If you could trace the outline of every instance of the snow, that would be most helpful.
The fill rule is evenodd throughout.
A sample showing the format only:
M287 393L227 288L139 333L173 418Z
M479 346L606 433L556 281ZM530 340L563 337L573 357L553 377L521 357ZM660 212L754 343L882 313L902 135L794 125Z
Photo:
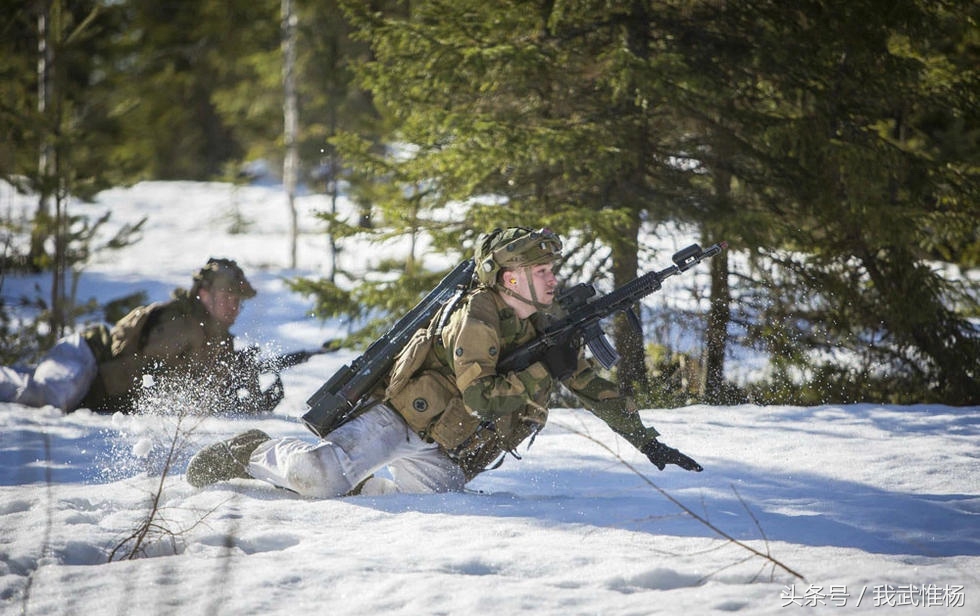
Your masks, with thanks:
M584 615L841 613L976 614L980 594L980 407L859 405L804 407L776 406L692 407L642 410L644 421L659 428L664 440L704 464L703 474L657 468L581 409L554 409L548 426L522 455L479 477L462 494L361 496L329 500L306 499L257 481L237 480L195 490L182 478L187 459L198 447L255 427L277 436L314 437L300 423L305 401L336 369L356 356L341 350L284 371L285 399L273 414L255 418L180 415L180 395L162 391L153 413L111 416L0 404L0 614L69 614L484 614ZM103 193L96 204L72 206L94 215L111 206L113 226L150 216L143 241L90 265L79 280L79 297L112 298L143 289L151 300L163 299L211 256L236 257L258 290L233 330L245 341L272 352L314 347L345 330L338 322L321 323L309 315L311 300L288 291L285 278L323 273L328 255L312 212L328 208L325 200L310 194L299 199L303 229L297 270L287 269L287 201L277 188L182 182L144 183ZM140 528L159 492L158 517L140 558L108 560L113 550ZM2 290L6 298L28 293L45 278L6 276ZM342 258L353 265L378 255L351 243ZM30 208L30 201L0 189L0 208ZM232 213L252 222L247 233L227 233ZM178 447L169 470L166 455L176 434Z

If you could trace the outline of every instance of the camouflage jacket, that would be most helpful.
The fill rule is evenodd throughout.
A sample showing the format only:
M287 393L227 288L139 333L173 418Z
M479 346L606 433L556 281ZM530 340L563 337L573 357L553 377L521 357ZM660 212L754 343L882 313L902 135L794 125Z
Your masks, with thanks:
M198 405L199 410L215 410L216 406L234 406L239 384L253 389L258 387L258 374L243 379L240 356L234 352L234 338L226 328L212 318L198 300L189 296L185 290L178 289L171 300L134 309L110 330L104 326L87 330L85 336L97 359L98 373L81 406L104 412L133 410L146 375L152 376L160 394L166 396L165 386L171 395L191 397L187 402ZM253 379L255 384L244 385Z
M503 452L513 452L518 445L544 425L548 415L547 405L555 384L547 369L538 361L522 371L499 375L496 368L498 360L520 345L537 336L534 319L520 319L495 291L482 287L469 293L438 332L439 314L428 329L417 332L399 357L389 377L385 399L421 437L437 443L458 462L469 479L483 471ZM658 435L655 429L644 427L632 399L619 394L615 384L599 376L592 362L580 352L578 367L565 383L587 408L637 448Z

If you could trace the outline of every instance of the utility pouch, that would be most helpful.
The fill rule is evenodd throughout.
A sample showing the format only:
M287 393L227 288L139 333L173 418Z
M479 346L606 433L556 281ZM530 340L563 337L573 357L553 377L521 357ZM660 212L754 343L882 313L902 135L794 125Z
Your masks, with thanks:
M390 372L390 377L385 392L385 399L393 399L402 390L422 367L433 345L434 336L430 334L429 329L425 328L415 332L398 355Z
M453 452L461 445L476 435L480 426L481 420L472 414L465 408L461 397L457 396L450 402L445 411L428 430L428 436L434 441L439 444L448 452Z
M446 376L434 371L424 371L416 377L410 380L393 395L388 398L391 404L402 416L411 428L417 433L426 432L433 419L442 414L455 402L462 406L461 397L453 384Z
M97 364L110 360L112 356L112 340L109 328L104 324L89 326L81 334L95 357Z

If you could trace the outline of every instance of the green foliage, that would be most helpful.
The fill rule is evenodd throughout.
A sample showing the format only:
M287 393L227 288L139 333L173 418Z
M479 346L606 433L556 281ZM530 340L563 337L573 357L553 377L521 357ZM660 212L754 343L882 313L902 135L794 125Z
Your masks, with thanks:
M349 138L343 153L362 174L389 188L365 194L382 214L383 223L413 235L421 231L432 235L435 248L472 245L479 233L510 225L548 226L568 238L569 273L582 273L587 262L591 275L611 273L618 285L635 276L640 218L669 211L684 219L683 208L669 207L665 195L692 196L694 171L672 165L670 137L680 137L682 128L668 109L657 106L663 95L647 86L659 60L649 53L647 35L636 28L651 16L639 4L625 7L539 3L530 11L526 5L464 1L449 5L441 2L412 3L409 10L371 10L358 1L344 3L358 36L371 44L373 58L356 69L391 129L387 141L412 144L397 153L371 151ZM642 366L642 348L630 345L626 363ZM593 256L597 248L613 257L597 272Z
M557 93L577 86L579 66L571 62L574 46L549 33L541 15L520 6L470 2L456 3L448 13L440 2L425 2L412 5L412 14L356 12L363 5L347 3L362 36L370 40L375 58L359 69L379 108L392 119L392 138L413 144L411 155L388 163L387 175L405 183L424 187L430 210L461 199L471 204L463 214L470 228L486 228L481 212L503 206L497 218L523 219L530 225L561 214L580 216L572 205L588 205L592 211L602 208L595 203L596 177L603 170L596 153L617 149L606 144L615 136L593 121L568 122L569 115L596 114L605 101L592 98L589 111L563 108L576 99L575 92Z
M925 383L931 378L938 395L951 404L980 400L976 382L977 331L965 318L977 307L977 293L967 294L925 261L941 255L958 263L968 259L977 234L976 103L975 20L976 12L964 3L903 2L884 12L876 1L844 2L702 4L689 13L689 26L678 40L700 77L688 82L705 111L700 114L715 135L725 135L724 158L713 164L730 168L737 186L736 207L747 207L751 227L734 220L729 224L754 250L773 258L757 278L743 280L740 289L752 304L754 297L765 298L745 312L751 340L762 341L776 368L777 382L812 384L820 350L837 349Z
M376 269L381 276L373 276L350 289L346 290L327 280L296 279L288 282L292 290L312 296L315 302L314 314L323 319L341 317L347 318L350 325L350 333L341 343L345 346L366 346L390 329L392 325L433 289L448 272L420 272L413 276L400 276L402 264L396 261L388 261L380 264Z
M239 161L259 143L274 142L282 129L279 61L279 0L207 0L180 4L178 10L166 3L125 2L127 28L120 41L127 64L116 94L128 137L121 158L131 162L141 176L157 179L210 179L224 175L230 161Z
M58 187L70 187L71 193L85 199L104 188L124 182L127 169L114 152L121 141L120 108L114 98L117 92L115 63L119 60L119 41L122 25L122 6L91 0L64 0L50 3L47 23L49 35L48 46L52 53L49 69L48 103L42 112L37 99L39 33L37 15L26 3L15 3L0 16L0 46L0 69L4 103L0 105L0 153L0 177L44 195L53 195ZM61 179L57 181L38 168L39 146L45 144L52 148Z
M980 265L980 223L977 6L965 0L843 0L610 3L604 0L551 2L296 0L302 176L315 190L347 194L361 207L355 221L324 213L332 243L360 234L382 241L403 236L413 243L401 262L381 264L360 281L340 270L326 283L297 282L302 291L320 295L318 314L349 317L352 329L380 330L434 281L422 250L465 254L480 233L506 225L549 226L567 238L565 278L629 280L645 255L638 239L662 221L696 225L707 242L725 238L749 266L732 259L732 309L743 342L769 355L774 369L767 400L856 396L847 379L871 390L959 403L977 402L978 291L947 272ZM25 2L5 2L0 27L0 177L47 197L90 196L106 185L143 179L231 177L242 159L264 158L277 165L282 152L280 1L209 0L181 4L60 0L54 3L58 106L37 112L37 21ZM39 170L37 146L49 142L61 164L57 174ZM616 329L617 345L628 350L627 366L642 367L642 348ZM630 387L644 379L626 369L619 374ZM834 367L833 353L859 367Z
M35 362L52 340L47 322L46 306L39 294L32 300L26 297L22 298L12 304L0 297L0 362L4 365L12 365ZM28 312L38 315L30 320L15 316Z
M54 294L51 299L46 299L38 287L32 296L24 296L11 303L0 300L0 362L7 364L36 361L66 330L73 330L77 322L107 321L113 323L132 308L146 294L136 294L122 298L103 300L92 298L81 301L76 297L75 290L78 278L93 255L120 249L137 241L147 219L143 218L135 224L125 224L108 236L102 232L112 213L107 210L95 219L79 214L65 216L60 225L56 219L44 215L37 217L36 224L59 239L63 246L60 263L49 262L46 255L39 263L46 268L58 271L61 275L52 278L63 283L66 295ZM29 230L22 226L8 225L12 240L8 247L12 254L5 254L3 272L12 272L19 268L9 266L26 264L26 250L17 251L17 246L27 246ZM0 275L0 290L3 279Z
M746 386L744 396L746 401L756 404L789 404L805 406L832 404L877 403L881 404L942 403L946 399L943 394L931 387L927 377L921 374L913 374L900 370L885 370L854 367L832 363L825 363L813 367L802 375L776 374L756 380Z
M709 236L725 236L734 246L771 257L758 280L743 279L740 292L757 306L743 311L749 343L769 353L779 379L789 382L812 371L815 350L839 349L904 370L926 359L925 372L938 378L948 401L974 400L976 376L962 360L976 354L975 332L963 316L976 312L976 296L958 290L921 262L939 255L968 262L977 236L975 61L969 21L956 21L959 4L903 3L884 12L875 0L853 2L759 3L671 3L612 5L603 2L514 4L419 2L404 10L369 10L360 2L343 3L359 37L370 43L374 56L357 70L391 128L389 140L412 143L409 155L346 149L358 170L388 188L363 194L395 232L434 234L436 246L467 244L481 231L508 224L547 225L575 239L570 244L612 255L610 271L618 285L635 274L637 218L651 216L700 223ZM461 226L431 223L455 201L465 201Z
M637 401L643 408L673 408L698 403L700 399L702 372L700 362L689 354L676 352L663 345L655 344L647 344L645 354L650 374L649 386L636 394Z

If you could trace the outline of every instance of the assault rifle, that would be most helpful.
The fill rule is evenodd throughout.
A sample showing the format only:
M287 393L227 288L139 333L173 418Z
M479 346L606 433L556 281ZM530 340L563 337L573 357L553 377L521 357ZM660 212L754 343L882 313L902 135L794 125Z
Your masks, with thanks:
M304 363L315 356L336 351L339 345L335 339L325 341L321 347L307 350L300 350L268 357L259 357L260 349L259 345L251 345L236 351L237 370L244 373L251 372L261 374L278 373L285 369Z
M260 374L277 372L306 362L314 356L329 353L335 351L339 348L337 341L331 339L323 343L321 347L315 349L295 351L262 359L256 359L255 364Z
M305 362L314 356L335 351L338 343L329 339L319 349L301 350L270 357L259 358L260 347L256 345L246 347L235 352L235 363L228 389L239 401L238 408L254 413L271 411L280 403L284 396L284 389L280 372L285 369ZM270 374L274 377L270 385L261 391L260 376ZM243 398L242 391L250 393Z
M573 286L559 294L557 301L564 315L547 325L539 336L511 352L498 363L498 373L505 373L522 370L542 359L547 352L559 344L568 344L577 349L587 343L595 358L608 370L621 358L604 335L600 325L601 320L619 312L624 312L631 323L639 332L640 322L632 307L638 300L661 289L663 279L679 274L700 263L703 259L713 257L727 247L727 243L721 242L704 250L697 244L693 244L675 253L672 257L673 265L659 271L653 271L636 278L608 294L589 301L597 292L591 284L583 283Z
M350 363L342 367L307 400L308 409L301 419L309 430L322 437L347 420L393 366L396 357L417 330L427 325L441 307L462 295L471 284L476 263L471 259L461 263L441 280L437 286L385 334L371 344L365 352Z

